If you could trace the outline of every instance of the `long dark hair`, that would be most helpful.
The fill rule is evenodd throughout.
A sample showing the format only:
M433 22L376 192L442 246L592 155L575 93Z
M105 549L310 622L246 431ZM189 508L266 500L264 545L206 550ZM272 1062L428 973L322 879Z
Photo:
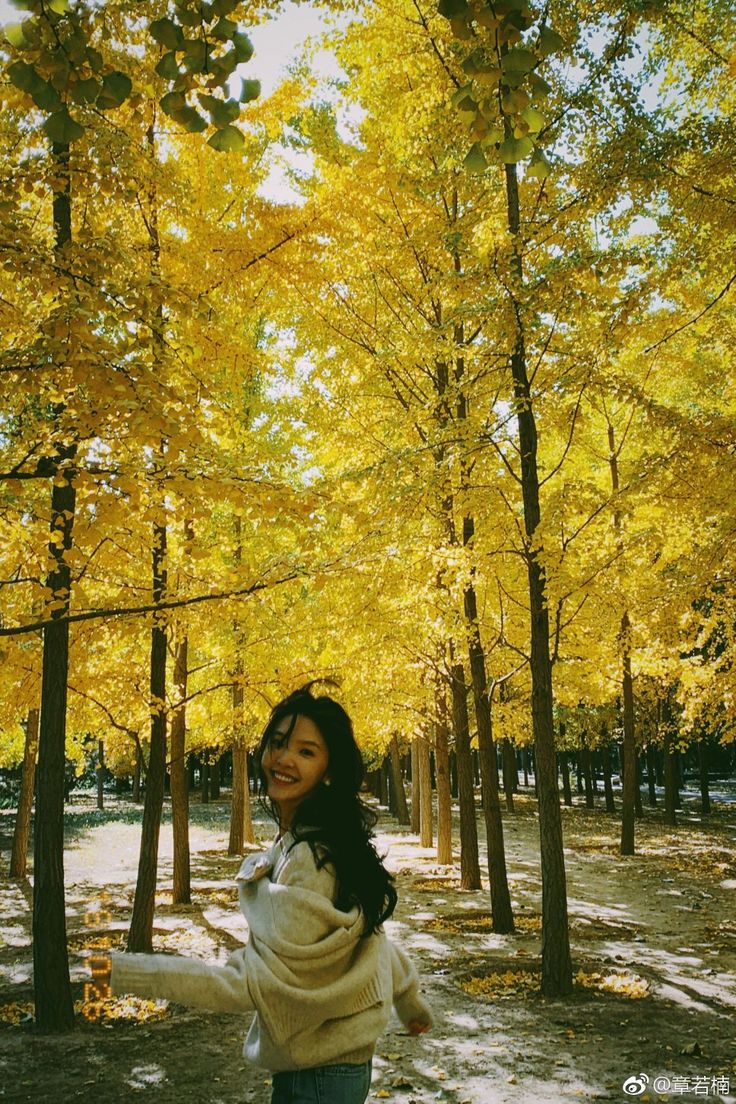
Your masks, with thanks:
M337 908L347 911L356 904L360 906L364 919L364 936L375 932L394 911L397 901L392 875L386 870L373 842L373 829L378 817L360 798L359 793L364 777L363 759L354 737L352 722L343 707L328 695L312 695L312 682L290 694L275 706L264 731L257 754L258 787L261 802L274 819L278 820L276 807L267 795L267 781L261 766L262 758L280 722L289 715L292 719L289 731L281 738L288 740L299 715L309 718L320 731L328 750L328 784L322 782L297 807L290 829L296 843L303 840L310 844L318 869L331 862L337 874Z

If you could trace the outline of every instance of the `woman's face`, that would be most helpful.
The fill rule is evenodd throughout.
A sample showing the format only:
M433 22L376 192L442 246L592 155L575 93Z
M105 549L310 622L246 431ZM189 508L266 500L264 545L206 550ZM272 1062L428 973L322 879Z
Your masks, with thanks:
M298 806L324 780L329 764L329 754L325 740L314 722L302 715L297 715L292 731L286 738L294 716L287 716L280 721L262 756L261 765L267 784L267 794L277 807L281 826L288 827Z

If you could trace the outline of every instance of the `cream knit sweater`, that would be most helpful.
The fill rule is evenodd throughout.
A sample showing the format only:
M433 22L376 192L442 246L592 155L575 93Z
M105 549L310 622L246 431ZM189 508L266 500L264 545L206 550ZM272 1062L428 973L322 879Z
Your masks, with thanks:
M247 1060L274 1072L345 1062L362 1063L372 1057L377 1039L387 1025L393 1003L404 1025L414 1020L431 1023L431 1013L419 994L417 973L407 956L380 931L361 940L362 916L357 906L346 913L335 908L336 877L331 865L318 870L307 842L295 844L288 834L265 854L245 859L237 876L241 908L249 925L247 945L231 954L225 965L217 966L180 956L114 953L111 983L114 994L130 993L151 998L164 998L218 1012L256 1012L243 1047Z

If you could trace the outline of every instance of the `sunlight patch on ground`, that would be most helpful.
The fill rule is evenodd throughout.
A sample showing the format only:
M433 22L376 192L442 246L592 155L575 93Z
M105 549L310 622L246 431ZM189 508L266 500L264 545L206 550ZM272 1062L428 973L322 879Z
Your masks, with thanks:
M125 1083L132 1089L137 1090L149 1088L163 1084L167 1079L165 1070L160 1066L153 1064L138 1066L134 1066L128 1078L125 1079Z

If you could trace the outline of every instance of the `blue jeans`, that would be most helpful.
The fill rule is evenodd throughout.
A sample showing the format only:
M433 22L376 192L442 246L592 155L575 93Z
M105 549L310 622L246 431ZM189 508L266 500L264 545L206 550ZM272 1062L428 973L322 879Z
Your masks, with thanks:
M271 1104L364 1104L370 1088L372 1067L370 1061L363 1064L333 1064L301 1070L273 1074L273 1087Z

